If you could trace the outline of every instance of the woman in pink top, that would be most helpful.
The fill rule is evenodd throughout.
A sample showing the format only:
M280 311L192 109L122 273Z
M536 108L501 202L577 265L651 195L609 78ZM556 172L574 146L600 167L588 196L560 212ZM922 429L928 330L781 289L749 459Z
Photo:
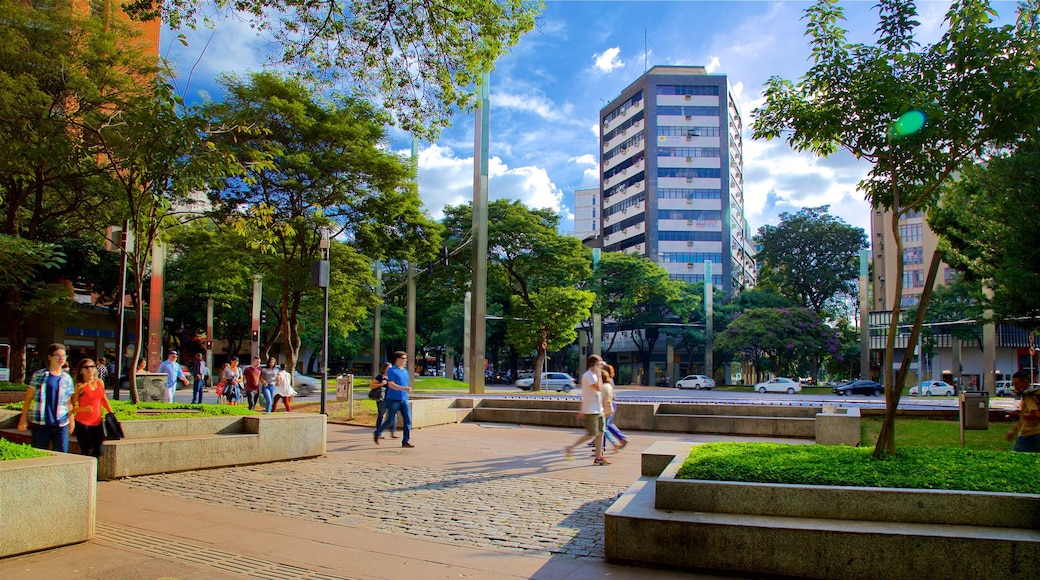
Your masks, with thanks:
M83 358L77 366L75 374L75 386L78 398L78 406L74 409L75 415L75 431L81 454L96 457L100 457L102 453L102 445L104 437L101 408L103 407L111 414L112 410L105 394L104 384L97 376L95 361Z

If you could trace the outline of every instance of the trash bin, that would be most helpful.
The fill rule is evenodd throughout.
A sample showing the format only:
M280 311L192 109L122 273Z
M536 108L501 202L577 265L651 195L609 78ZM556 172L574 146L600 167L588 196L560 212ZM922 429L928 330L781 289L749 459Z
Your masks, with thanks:
M959 396L961 419L962 425L964 430L988 430L989 408L989 393L985 391L962 391Z

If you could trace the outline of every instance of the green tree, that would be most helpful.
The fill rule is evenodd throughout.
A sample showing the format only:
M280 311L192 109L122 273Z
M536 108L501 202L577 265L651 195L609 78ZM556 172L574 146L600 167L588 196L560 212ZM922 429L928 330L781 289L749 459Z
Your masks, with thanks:
M828 214L828 205L815 208L805 208L794 214L781 213L779 226L761 226L755 240L762 246L755 256L761 267L760 280L767 284L772 283L781 294L791 299L801 307L810 308L819 314L824 315L826 305L840 293L854 294L858 273L858 252L868 247L866 234L862 229L853 227Z
M219 13L231 13L248 21L274 48L272 59L328 83L344 82L344 93L375 99L393 114L393 121L407 131L432 139L458 111L469 109L475 102L475 90L482 76L493 68L494 63L534 27L536 15L544 8L542 0L440 0L434 3L421 0L374 0L363 2L340 2L333 0L216 0L213 4L190 0L136 0L129 3L126 11L141 18L160 17L173 29L196 26L200 19L211 25L213 21L202 14L214 5Z
M929 224L940 237L940 247L948 264L964 273L966 283L976 286L985 284L992 289L992 300L978 294L982 305L992 307L997 319L1012 320L1017 325L1029 328L1040 326L1040 252L1034 216L1040 215L1040 139L1035 137L1015 147L1013 151L1001 152L982 164L966 168L960 179L950 185L944 196L942 205L933 209L929 216Z
M715 349L720 352L738 355L755 366L756 372L768 366L781 375L794 376L805 376L819 352L838 353L838 340L835 330L824 323L814 311L804 308L760 308L746 311L735 320L716 338Z
M946 30L935 44L921 47L915 38L917 12L912 0L878 0L879 20L877 44L850 43L840 25L845 15L836 0L820 0L806 11L807 32L812 50L812 66L797 83L774 76L766 84L764 105L753 111L755 138L784 138L794 149L828 156L841 148L874 164L860 186L873 207L891 210L895 248L885 249L889 255L901 256L903 249L898 220L909 211L928 211L937 205L944 183L957 171L980 156L987 147L1009 146L1040 125L1040 94L1036 61L1040 47L1040 33L1035 16L1040 5L1036 0L1021 1L1016 24L993 26L994 11L987 0L959 0L952 3L945 18ZM895 413L911 358L905 355L897 377L893 377L894 344L902 294L902 262L898 260L892 316L885 352L886 414L875 451L877 457L895 452L894 433ZM940 259L937 253L932 258L918 316L909 340L916 341Z
M106 24L80 11L66 9L64 2L0 2L0 146L0 234L14 239L2 250L25 270L14 268L8 272L23 272L24 277L5 273L4 295L0 296L0 318L6 322L6 335L12 348L11 375L15 381L25 380L25 325L37 315L67 313L73 298L55 274L70 274L76 263L57 261L49 243L74 240L82 247L101 238L112 205L104 198L111 167L98 157L97 132L119 121L117 113L125 96L136 93L135 75L148 73L148 66L134 57L138 52L125 46L134 41L130 30L116 22Z
M322 293L311 285L311 262L319 257L323 230L331 239L347 241L332 245L332 262L339 262L343 276L334 276L332 284L348 284L342 295L353 297L353 306L344 302L336 323L350 329L365 317L364 308L375 303L372 294L361 290L373 286L371 265L357 255L373 258L421 259L432 254L439 245L439 227L422 212L420 201L411 178L411 168L403 159L382 149L387 118L365 102L351 97L320 101L305 82L268 73L254 73L246 82L230 75L221 80L228 94L223 102L207 104L206 111L216 126L253 126L262 130L249 138L214 138L217 149L247 166L243 176L224 180L211 197L224 222L251 238L250 245L258 250L257 267L263 273L265 286L276 288L283 356L287 366L295 366L302 344L300 322L304 303Z
M577 287L586 283L591 274L591 256L577 239L559 234L559 216L551 210L527 208L522 202L503 199L490 202L488 212L488 279L489 297L508 296L503 312L506 323L505 342L519 354L535 353L534 368L541 369L548 350L559 350L574 341L578 324L589 316L592 294ZM472 229L472 206L466 205L446 207L444 222L451 240L462 238ZM540 390L540 373L535 373L534 390Z

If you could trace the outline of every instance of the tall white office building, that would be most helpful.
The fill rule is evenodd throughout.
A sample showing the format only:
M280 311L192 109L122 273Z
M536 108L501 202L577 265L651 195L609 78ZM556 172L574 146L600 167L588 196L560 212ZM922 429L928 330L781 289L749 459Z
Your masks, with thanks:
M704 281L705 261L713 262L712 281L727 292L755 286L755 260L743 207L742 121L724 74L710 74L702 67L675 66L654 66L600 111L601 132L600 199L603 250L641 253L665 267L672 278L695 282Z

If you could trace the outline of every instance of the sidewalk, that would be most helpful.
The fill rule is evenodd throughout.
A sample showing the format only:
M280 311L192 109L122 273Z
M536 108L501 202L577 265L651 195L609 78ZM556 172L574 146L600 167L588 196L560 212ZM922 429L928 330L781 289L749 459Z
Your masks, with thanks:
M13 580L65 577L110 580L152 578L300 578L329 579L538 578L551 579L620 578L712 578L704 575L607 564L603 559L602 512L639 476L640 452L655 441L694 441L738 439L681 434L634 432L626 449L608 455L613 465L592 467L591 454L579 449L575 461L566 461L562 449L579 437L580 431L512 425L465 423L413 431L414 449L402 449L397 438L373 444L370 427L330 425L326 458L141 477L98 484L96 538L88 543L0 560L0 579Z

